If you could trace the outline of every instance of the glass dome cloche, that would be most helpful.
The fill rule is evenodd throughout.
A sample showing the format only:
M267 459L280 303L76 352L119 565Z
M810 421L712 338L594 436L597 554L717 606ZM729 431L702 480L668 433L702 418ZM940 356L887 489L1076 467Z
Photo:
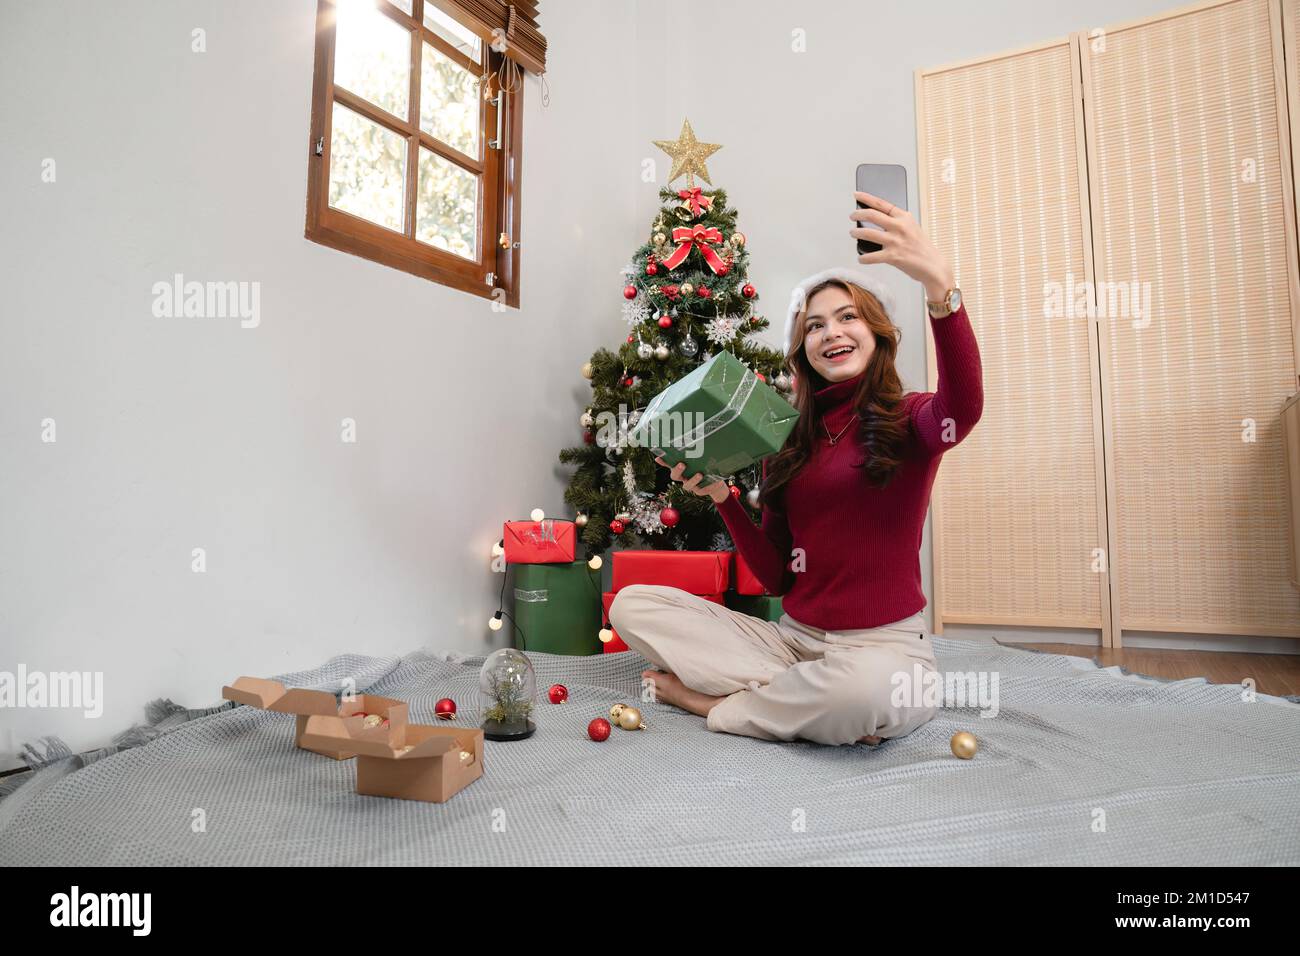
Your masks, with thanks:
M525 739L535 732L536 726L530 718L536 701L536 678L533 666L524 653L515 648L510 647L496 650L487 657L481 669L479 680L480 706L484 718L482 728L486 739L504 741Z

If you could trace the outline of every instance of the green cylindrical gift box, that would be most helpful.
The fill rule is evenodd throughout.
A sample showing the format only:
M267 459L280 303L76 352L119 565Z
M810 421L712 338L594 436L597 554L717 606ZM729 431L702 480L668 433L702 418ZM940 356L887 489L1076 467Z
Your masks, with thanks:
M524 650L566 655L591 655L601 653L603 649L598 636L602 623L600 571L589 568L585 560L570 563L514 564L514 645Z

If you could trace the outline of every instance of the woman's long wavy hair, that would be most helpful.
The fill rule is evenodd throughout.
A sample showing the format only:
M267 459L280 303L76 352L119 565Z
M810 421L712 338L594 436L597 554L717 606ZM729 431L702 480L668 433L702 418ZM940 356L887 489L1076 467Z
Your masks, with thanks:
M864 468L867 479L874 487L887 487L900 464L909 429L902 385L894 365L901 334L874 296L855 284L832 278L811 287L795 320L790 350L785 357L786 370L795 376L794 403L800 416L783 449L768 461L767 473L759 494L760 505L779 510L780 493L810 459L820 426L813 394L830 383L812 368L803 347L807 318L807 305L816 293L832 285L845 289L852 299L859 318L866 322L875 337L875 348L851 402L859 416L857 434L869 453L853 466Z

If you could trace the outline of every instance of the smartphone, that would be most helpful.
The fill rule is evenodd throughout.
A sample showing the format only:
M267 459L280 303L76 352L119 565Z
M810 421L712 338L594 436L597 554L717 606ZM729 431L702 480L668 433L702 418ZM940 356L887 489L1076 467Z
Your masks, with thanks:
M901 209L907 209L907 184L905 167L901 165L881 164L860 164L856 171L856 189L883 198ZM858 238L857 243L858 255L864 255L882 249L881 244ZM860 220L857 226L879 230L875 224ZM857 208L867 208L860 200Z

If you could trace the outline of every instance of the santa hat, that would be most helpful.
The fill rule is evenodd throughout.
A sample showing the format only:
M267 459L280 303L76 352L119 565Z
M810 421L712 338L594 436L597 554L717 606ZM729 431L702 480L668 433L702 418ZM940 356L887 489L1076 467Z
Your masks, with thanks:
M892 323L896 324L895 312L896 308L893 294L883 283L864 270L850 267L836 267L820 272L801 281L792 292L784 329L784 344L785 354L789 354L796 318L799 312L805 308L809 290L827 279L839 279L856 285L868 292L877 300Z

